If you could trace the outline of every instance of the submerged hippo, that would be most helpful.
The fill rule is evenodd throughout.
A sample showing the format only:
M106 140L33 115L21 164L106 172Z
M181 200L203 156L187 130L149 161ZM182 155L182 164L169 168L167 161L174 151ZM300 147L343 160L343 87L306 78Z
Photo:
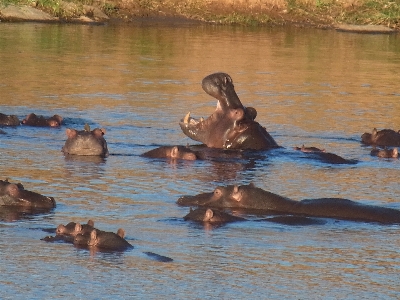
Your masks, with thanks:
M228 149L247 149L260 150L280 147L266 130L255 120L257 113L254 108L245 108L242 104L234 89L233 81L229 75L225 73L214 73L204 78L202 82L202 87L204 91L218 100L216 109L212 115L205 120L203 119L197 120L191 117L189 112L179 124L184 134L192 139L203 143L209 147Z
M302 147L294 147L294 150L300 151L307 154L309 157L314 158L321 161L325 163L334 164L356 164L357 162L356 160L348 159L346 159L336 154L328 152L327 153L325 149L321 149L316 147L305 147L303 144Z
M197 222L220 223L225 223L230 222L245 221L246 219L229 214L222 211L210 208L203 207L199 207L199 208L192 210L192 208L191 207L190 211L184 218L185 221L189 221L188 220Z
M372 149L370 154L373 156L376 156L382 158L398 158L399 156L398 152L398 148L395 148L391 149Z
M56 114L54 116L47 118L43 116L39 116L33 113L30 113L26 118L21 121L22 124L30 126L43 127L57 127L61 126L63 118L60 116Z
M217 209L213 208L199 207L195 209L190 208L190 211L184 218L185 221L191 221L203 223L215 224L219 225L225 223L235 222L242 221L249 221L246 219L241 217L235 216ZM260 219L255 221L264 221L282 224L285 225L322 225L326 223L322 220L318 219L301 216L285 215L281 215L277 216L273 216L265 219Z
M0 114L0 126L16 126L20 125L20 122L17 116L15 115L8 115L1 113Z
M105 129L96 128L90 132L90 128L87 123L84 130L80 131L73 129L68 128L66 131L67 139L61 151L66 155L96 156L107 157L109 154L106 140L104 139Z
M185 206L201 206L221 208L235 208L248 209L262 211L266 213L274 213L326 218L330 218L348 220L370 222L376 222L388 224L400 223L400 211L395 209L369 205L365 205L346 199L332 198L307 199L300 201L293 200L264 190L256 187L252 184L239 186L235 185L231 185L224 187L217 187L212 193L203 193L193 196L185 196L178 198L177 204Z
M373 133L366 133L362 134L361 139L362 144L370 145L386 147L385 146L391 147L390 146L396 147L400 146L400 129L399 131L395 131L391 129L383 129L379 131L375 128L374 128L372 132Z
M76 235L74 241L74 245L81 246L94 247L99 249L103 249L109 251L122 251L134 248L131 244L124 239L125 235L125 231L122 229L118 229L117 233L103 231L99 231L94 228L90 233L80 234Z
M11 183L7 180L0 180L0 206L13 206L18 207L41 208L54 208L56 205L55 201L53 197L47 197L32 191L25 190L22 184Z
M321 149L316 147L305 147L305 145L302 145L302 147L294 147L294 150L300 151L306 153L322 152L326 152L326 150L325 149Z
M143 157L154 158L168 158L175 159L190 160L194 160L198 159L198 154L196 154L196 152L192 150L187 147L181 146L163 146L149 151L142 154Z

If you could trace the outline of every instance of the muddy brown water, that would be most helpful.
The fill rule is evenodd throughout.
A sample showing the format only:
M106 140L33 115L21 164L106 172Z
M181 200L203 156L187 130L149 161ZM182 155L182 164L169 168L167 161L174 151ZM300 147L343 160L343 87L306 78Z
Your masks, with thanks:
M0 250L1 254L0 299L116 299L136 298L151 299L241 299L250 298L279 299L398 298L400 273L400 226L329 220L325 225L291 226L253 221L257 216L248 216L252 221L211 228L185 222L181 219L190 209L177 206L175 202L181 195L211 191L218 185L255 183L259 187L295 199L326 197L343 197L362 202L400 209L399 186L400 160L377 159L369 155L371 148L360 145L360 135L374 127L400 129L400 38L396 35L363 35L311 29L276 28L248 29L219 26L165 26L161 24L141 26L93 26L2 23L0 27L0 93L1 112L23 117L32 112L49 116L56 113L65 117L65 125L58 129L22 127L2 129L7 133L0 136L1 177L23 183L25 188L56 198L57 206L52 212L31 216L2 215L0 222ZM238 94L244 104L258 109L257 119L285 149L265 152L243 160L178 162L144 159L139 154L159 146L197 144L184 136L177 123L189 110L194 117L207 116L215 109L216 100L202 92L200 84L203 77L217 71L224 71L232 76ZM62 243L47 243L40 240L59 224L71 221L86 222L90 217L100 229L114 231L123 226L134 249L123 253L94 253ZM111 155L104 160L67 159L59 152L66 138L66 127L81 129L85 123L104 128ZM292 147L303 145L323 148L347 158L359 160L356 165L329 165L293 153ZM145 254L147 250L174 259L171 263L160 262Z

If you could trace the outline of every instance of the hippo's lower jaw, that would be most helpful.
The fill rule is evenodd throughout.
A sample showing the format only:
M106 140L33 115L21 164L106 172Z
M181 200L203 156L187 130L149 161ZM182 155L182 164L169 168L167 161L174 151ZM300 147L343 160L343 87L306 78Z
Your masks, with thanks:
M190 112L188 112L186 116L181 121L179 124L184 134L190 138L197 141L205 143L203 141L208 139L208 134L206 129L207 125L206 121L202 118L198 119L200 120L195 119L190 116Z

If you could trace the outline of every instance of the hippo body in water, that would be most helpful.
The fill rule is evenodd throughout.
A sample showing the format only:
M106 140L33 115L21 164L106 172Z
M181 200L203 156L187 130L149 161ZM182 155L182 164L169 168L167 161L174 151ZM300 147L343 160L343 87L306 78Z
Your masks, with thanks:
M104 139L105 129L96 128L90 132L90 127L86 124L84 130L80 131L73 129L68 128L66 131L67 137L65 144L62 149L62 152L66 155L96 156L107 157L109 154L106 140Z
M184 206L203 206L207 207L255 210L266 213L285 214L314 217L370 222L376 222L386 224L400 224L400 210L395 209L369 205L365 205L351 200L339 198L330 198L308 199L298 201L287 198L256 187L252 184L239 186L235 185L231 185L224 187L217 187L213 192L207 193L203 193L193 196L183 196L178 199L177 204Z
M254 108L247 108L243 106L235 91L232 79L227 73L214 73L204 78L202 82L202 87L204 91L218 100L216 109L212 115L205 120L202 118L199 120L192 118L189 112L179 124L184 134L194 140L201 142L209 147L225 149L242 149L263 150L280 147L266 130L255 120L257 113Z

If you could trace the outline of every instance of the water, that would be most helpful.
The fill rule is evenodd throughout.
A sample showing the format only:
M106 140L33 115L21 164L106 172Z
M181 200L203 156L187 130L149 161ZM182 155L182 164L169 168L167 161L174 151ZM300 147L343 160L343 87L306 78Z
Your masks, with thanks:
M3 179L23 183L25 188L56 198L57 208L49 213L25 217L7 216L0 221L0 271L0 299L111 299L140 298L150 299L251 298L283 299L398 298L400 293L399 227L330 220L325 225L291 226L251 221L210 228L182 221L189 208L178 207L175 202L182 195L211 191L218 185L255 183L259 187L295 199L326 197L343 197L362 202L400 209L398 180L400 160L378 159L369 155L371 148L360 146L360 136L374 127L400 129L400 86L398 72L400 65L400 41L398 35L362 35L310 29L280 28L251 29L219 26L101 26L22 24L0 24L0 70L1 112L18 115L21 119L31 112L48 116L58 113L65 118L65 125L59 129L20 127L2 129L8 133L0 136L0 161ZM201 161L176 163L142 158L140 154L161 145L196 143L183 135L177 122L190 110L194 117L207 116L214 110L216 101L202 91L200 84L203 77L216 71L224 71L232 76L238 94L244 104L258 109L257 119L286 150L265 152L243 161ZM114 232L122 226L135 249L121 254L92 253L67 244L42 242L47 230L72 221L85 223L89 218L94 220L96 227ZM85 123L104 128L111 155L104 160L66 159L60 151L66 139L66 127L82 129ZM324 148L346 158L359 160L357 165L331 165L286 154L302 144ZM171 263L159 262L146 255L147 250L173 258Z

